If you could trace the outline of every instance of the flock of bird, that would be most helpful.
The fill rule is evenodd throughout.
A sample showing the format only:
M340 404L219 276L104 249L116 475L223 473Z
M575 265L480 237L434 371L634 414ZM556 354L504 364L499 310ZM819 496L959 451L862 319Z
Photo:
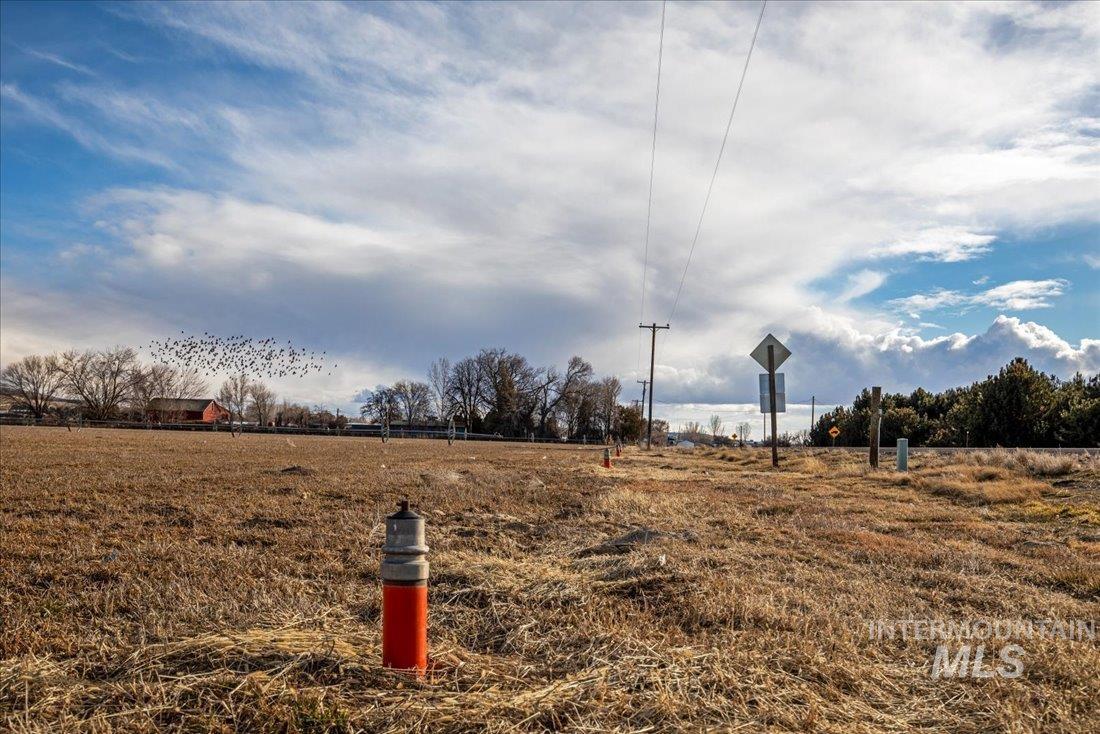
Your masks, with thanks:
M207 377L222 374L244 374L271 378L302 377L325 370L325 353L296 348L290 341L283 344L272 338L259 340L241 335L220 337L204 332L202 337L187 335L182 330L179 337L152 341L143 347L158 361L171 366L195 371ZM338 365L334 364L328 369L328 376Z

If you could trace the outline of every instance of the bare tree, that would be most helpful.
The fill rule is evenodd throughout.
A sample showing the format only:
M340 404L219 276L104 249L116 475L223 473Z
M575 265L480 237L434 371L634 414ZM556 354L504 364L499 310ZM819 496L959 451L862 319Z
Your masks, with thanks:
M655 418L653 421L652 431L653 445L660 446L666 445L668 440L669 426L667 421Z
M556 366L549 366L544 368L538 373L535 387L537 432L541 436L547 436L549 420L559 401L554 388L562 377Z
M0 373L0 390L17 397L32 412L36 419L41 419L49 409L51 402L64 385L65 377L55 356L46 356L30 355L6 365Z
M418 381L402 380L395 383L392 388L394 396L400 408L402 417L410 426L416 423L423 422L426 418L431 406L431 389L428 384Z
M737 428L737 432L740 438L741 442L748 440L751 435L752 431L751 423L745 421L738 424Z
M540 386L540 399L538 407L538 425L540 434L545 435L547 423L550 417L559 407L563 400L575 398L592 377L593 370L590 364L578 356L573 356L567 366L565 374L560 376L555 368L547 368L543 373L546 377L544 385Z
M123 402L129 397L133 381L134 370L137 365L136 351L127 347L116 347L108 350L79 352L74 350L66 352L59 357L60 369L65 377L65 387L82 401L85 413L89 418L103 420L116 416Z
M504 435L523 435L529 430L537 398L538 372L520 355L510 353L503 349L483 349L476 358L479 365L481 377L481 399L488 408L486 419L487 427Z
M162 397L160 387L163 381L161 376L162 368L169 369L162 365L154 365L147 368L139 364L135 364L131 375L130 402L131 410L139 415L142 420L148 420L152 411L153 400L158 397ZM159 411L158 420L165 421L164 411Z
M625 441L633 442L641 438L645 431L646 425L641 406L638 402L630 406L622 405L617 407L618 416L617 423L619 436Z
M599 383L595 391L596 405L596 413L601 425L603 436L609 436L618 432L616 427L618 399L622 389L621 384L617 377L612 376L603 378Z
M204 397L210 387L197 371L188 369L177 369L164 364L156 364L148 366L136 364L131 375L131 408L145 418L149 417L154 399L161 398L172 400ZM163 407L157 410L157 420L164 421L170 419L171 408Z
M255 382L248 388L248 410L250 418L256 421L258 425L265 426L274 419L276 395L268 386L260 382Z
M231 420L243 422L250 397L252 382L244 373L231 377L222 383L217 400L231 412Z
M712 436L717 443L723 429L724 423L720 415L718 414L711 414L709 421L709 426Z
M442 421L449 419L453 409L451 394L451 383L452 375L450 361L443 356L431 365L428 372L428 382L431 388L432 408L437 418Z
M565 427L567 437L577 437L586 436L592 427L593 419L597 411L596 407L597 399L598 385L587 380L577 384L565 394L560 402L559 412L562 423Z
M370 391L366 402L360 407L360 415L382 423L392 422L399 419L401 415L401 410L393 388L383 385L378 385L375 389Z
M309 425L311 414L310 410L307 406L295 403L288 403L284 398L275 415L276 425L283 426L292 426L305 427Z
M690 421L685 423L681 432L681 438L695 442L699 442L703 434L703 427L698 421Z
M450 388L453 404L468 426L475 429L480 421L482 403L481 396L481 387L482 379L480 362L476 358L467 357L455 364L451 372Z

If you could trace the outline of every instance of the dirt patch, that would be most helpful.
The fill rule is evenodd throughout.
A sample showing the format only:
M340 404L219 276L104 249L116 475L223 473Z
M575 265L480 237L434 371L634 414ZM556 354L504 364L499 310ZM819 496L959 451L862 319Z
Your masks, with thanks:
M317 472L310 468L297 465L293 465L282 469L278 472L283 475L308 476L313 476Z
M626 554L641 546L667 539L695 540L694 534L669 532L644 527L631 530L619 536L589 547L581 551L578 555L582 557L607 554Z

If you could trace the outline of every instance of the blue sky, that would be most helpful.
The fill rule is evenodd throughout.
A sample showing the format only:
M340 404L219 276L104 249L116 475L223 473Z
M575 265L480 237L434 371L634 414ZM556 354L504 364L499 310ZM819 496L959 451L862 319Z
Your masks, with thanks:
M276 336L335 353L342 368L334 377L276 385L282 395L347 407L360 388L423 372L431 360L504 345L545 364L580 354L629 385L643 373L636 318L667 319L758 9L753 4L668 4L646 304L640 298L659 4L146 4L5 2L0 7L0 346L5 361L30 352L146 341L183 330ZM744 354L771 330L796 351L787 368L792 395L844 402L871 380L891 390L939 388L982 377L1017 354L1061 375L1100 369L1100 85L1100 5L1096 4L769 4L675 322L657 354L662 412L673 421L753 400L756 368Z

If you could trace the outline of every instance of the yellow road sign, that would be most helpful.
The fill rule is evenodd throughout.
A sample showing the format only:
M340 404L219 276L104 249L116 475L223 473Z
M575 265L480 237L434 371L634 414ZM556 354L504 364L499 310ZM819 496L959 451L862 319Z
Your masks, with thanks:
M840 429L835 425L830 428L828 432L831 437L836 438L840 433Z

